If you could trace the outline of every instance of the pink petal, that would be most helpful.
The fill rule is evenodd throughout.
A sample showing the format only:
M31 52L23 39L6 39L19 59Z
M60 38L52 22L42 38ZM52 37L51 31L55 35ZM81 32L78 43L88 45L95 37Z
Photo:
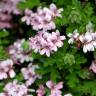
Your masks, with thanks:
M55 84L51 81L47 81L47 83L46 84L49 89L52 89L54 85Z
M16 74L15 74L14 70L10 70L9 72L9 76L12 78L14 78Z
M63 82L58 83L56 86L55 84L55 89L62 89L63 87Z

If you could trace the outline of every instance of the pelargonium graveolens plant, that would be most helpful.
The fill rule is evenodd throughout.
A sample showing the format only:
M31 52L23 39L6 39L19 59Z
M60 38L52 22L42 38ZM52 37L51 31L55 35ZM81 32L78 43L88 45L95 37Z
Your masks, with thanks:
M96 0L34 0L1 0L0 3L0 96L96 96L96 39Z

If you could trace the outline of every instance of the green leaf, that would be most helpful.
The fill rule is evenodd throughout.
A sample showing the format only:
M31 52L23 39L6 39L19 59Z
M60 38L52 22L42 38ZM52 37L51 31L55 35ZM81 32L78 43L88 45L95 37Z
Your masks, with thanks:
M31 9L32 8L39 5L40 3L40 1L38 0L33 1L35 0L26 0L25 2L21 2L18 4L18 8L22 10L25 10L27 8Z
M51 80L54 80L52 81L56 82L56 79L59 78L59 74L57 70L55 69L57 68L52 68L50 76Z
M76 64L83 64L87 62L87 60L84 56L83 54L76 54L75 56Z
M88 96L96 96L96 81L94 80L92 81L86 81L82 82L82 85L78 86L80 87L76 89L78 89L84 94Z
M41 57L44 57L38 53L36 53L32 51L31 56L35 59L41 59Z
M65 78L68 80L67 83L70 88L74 88L75 86L75 89L78 83L79 85L79 80L76 74L74 73L72 73Z
M3 83L0 83L0 93L2 93L4 88Z
M40 67L40 68L36 70L36 74L37 73L41 75L44 75L50 72L51 70L51 68L49 67Z
M7 53L1 45L0 48L0 60L3 60L8 58L9 57Z
M1 30L0 33L0 38L3 38L9 36L9 32L5 30Z
M15 79L16 79L21 82L25 79L24 78L22 74L23 73L20 73L16 75Z
M64 58L64 60L65 64L66 64L70 65L75 64L75 59L74 55L67 53Z
M51 66L57 61L55 59L50 57L51 58L46 58L42 59L45 60L43 62L45 67Z
M69 4L71 4L72 0L53 0L53 2L54 2L58 5L65 5L65 6Z
M88 79L90 74L88 70L84 69L82 70L81 68L81 70L76 73L80 76L78 77L81 77L83 79Z

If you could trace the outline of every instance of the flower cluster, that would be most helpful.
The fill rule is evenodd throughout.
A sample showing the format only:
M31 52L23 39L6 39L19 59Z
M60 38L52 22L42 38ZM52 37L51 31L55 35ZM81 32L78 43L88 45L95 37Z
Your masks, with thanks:
M86 53L88 51L94 51L96 47L96 32L91 32L87 31L85 34L81 34L81 36L78 32L77 34L77 30L75 30L72 35L70 32L68 35L68 37L70 37L69 41L67 42L72 43L75 41L79 46L82 45L83 47L83 52Z
M38 8L36 13L35 13L30 10L26 9L25 11L25 15L22 19L23 22L26 22L27 25L29 25L33 26L33 29L37 31L40 30L49 30L57 28L56 27L55 23L53 21L55 17L62 17L61 14L61 12L64 10L62 8L58 9L57 8L55 5L56 4L51 4L49 8L46 7L42 8L40 7Z
M39 68L37 67L39 66L30 64L29 63L28 68L22 68L21 71L25 80L26 80L26 86L29 86L34 83L37 78L42 78L37 74L36 74L35 70Z
M12 15L13 14L16 14L17 15L21 13L19 9L16 7L17 5L21 0L0 0L0 29L6 28L10 28L11 26L11 22L10 22L12 18ZM11 13L12 13L12 14L11 14Z
M48 33L47 31L49 30L56 29L56 26L54 22L53 21L55 17L62 17L61 14L61 13L63 10L62 8L58 9L57 8L55 5L56 4L51 4L48 9L47 7L42 8L40 7L38 8L36 13L35 13L28 9L25 10L25 15L22 19L23 22L26 22L27 25L29 25L33 26L33 29L39 32L38 33L38 34L33 37L29 38L30 45L32 49L33 49L35 53L39 52L41 55L46 54L49 58L50 54L50 53L54 53L52 52L57 51L58 48L63 46L63 42L61 41L65 40L65 36L60 36L60 34L58 30L55 31L57 32Z
M9 54L11 59L15 62L13 63L20 64L18 63L23 63L25 61L30 62L28 61L33 61L33 59L30 55L29 57L29 53L24 51L22 45L23 44L25 40L23 39L19 40L16 41L16 43L15 41L13 45L9 46L8 51ZM31 49L27 50L30 51L30 50Z
M20 14L20 10L18 9L17 8L17 4L22 0L1 0L0 3L0 12L7 12L9 15L11 13L16 14Z
M0 80L7 79L9 75L10 79L11 78L15 77L15 73L13 69L13 61L10 59L6 59L8 60L2 61L0 63Z
M51 52L52 54L53 52L58 50L58 48L63 46L63 42L61 41L65 40L65 36L60 36L60 34L58 30L56 30L56 32L49 33L44 31L39 31L37 35L34 36L36 37L31 37L29 40L31 48L35 51L34 52L38 53L36 52L38 52L42 55L45 54L49 57Z
M61 95L62 93L60 89L64 88L63 87L63 82L58 82L60 83L56 84L50 80L51 81L47 81L46 86L49 88L51 92L49 96L63 96ZM45 89L43 85L40 85L36 92L37 92L37 96L44 96L45 92Z
M28 88L24 85L26 84L18 84L16 80L14 80L14 81L9 83L5 85L4 89L4 93L0 93L0 96L29 96L28 93Z
M86 32L85 34L80 36L79 38L81 42L83 45L83 50L86 54L87 51L94 51L96 47L96 32L94 33Z

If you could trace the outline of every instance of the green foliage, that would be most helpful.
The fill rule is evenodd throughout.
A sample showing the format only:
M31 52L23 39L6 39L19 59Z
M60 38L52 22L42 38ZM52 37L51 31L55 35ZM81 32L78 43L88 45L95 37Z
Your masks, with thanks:
M0 83L0 93L3 92L3 85L4 84Z
M5 45L9 43L9 41L7 37L9 36L9 32L5 30L0 30L0 45Z
M73 1L69 0L66 2L66 0L59 0L55 0L55 3L56 1L58 6L59 2L59 1L62 2L60 3L64 5L63 9L64 7L64 10L62 14L63 15L62 20L61 20L57 18L56 20L56 24L59 25L64 26L62 25L66 26L67 24L67 31L65 32L72 32L75 30L73 29L78 29L80 33L81 32L84 32L85 30L84 26L86 26L86 25L89 21L95 22L96 20L94 21L93 18L94 20L94 16L92 16L93 14L93 8L91 4L90 3L86 3L83 5L81 5L81 2L77 0L71 0ZM71 3L68 3L69 2Z
M38 5L39 5L40 1L39 0L35 0L35 3L34 0L27 0L25 1L23 3L23 1L18 4L18 8L22 10L25 10L27 8L31 9L32 8Z
M9 34L9 32L5 30L1 30L0 33L0 38L3 38L8 36Z
M52 0L53 2L60 6L61 5L66 5L64 6L71 4L72 0L66 0L68 1L64 0Z
M15 79L19 81L20 82L22 82L24 79L22 75L22 73L19 73L18 75L17 73Z
M8 58L8 54L7 53L1 45L0 47L0 60L4 60L4 59Z
M96 81L94 80L91 81L90 79L89 81L83 82L82 83L82 84L77 87L78 91L81 92L82 90L82 94L84 94L88 96L88 95L91 96L96 96ZM82 96L82 95L81 94L81 96Z
M79 81L79 80L75 73L71 73L73 74L70 74L66 77L68 86L71 88L76 88L77 85L78 87Z
M75 60L74 55L70 54L67 53L64 58L65 65L66 64L71 65L75 63Z
M8 58L8 55L6 50L5 49L4 45L8 44L9 42L10 41L6 38L9 36L9 32L5 30L0 30L0 60L4 60L4 59Z

